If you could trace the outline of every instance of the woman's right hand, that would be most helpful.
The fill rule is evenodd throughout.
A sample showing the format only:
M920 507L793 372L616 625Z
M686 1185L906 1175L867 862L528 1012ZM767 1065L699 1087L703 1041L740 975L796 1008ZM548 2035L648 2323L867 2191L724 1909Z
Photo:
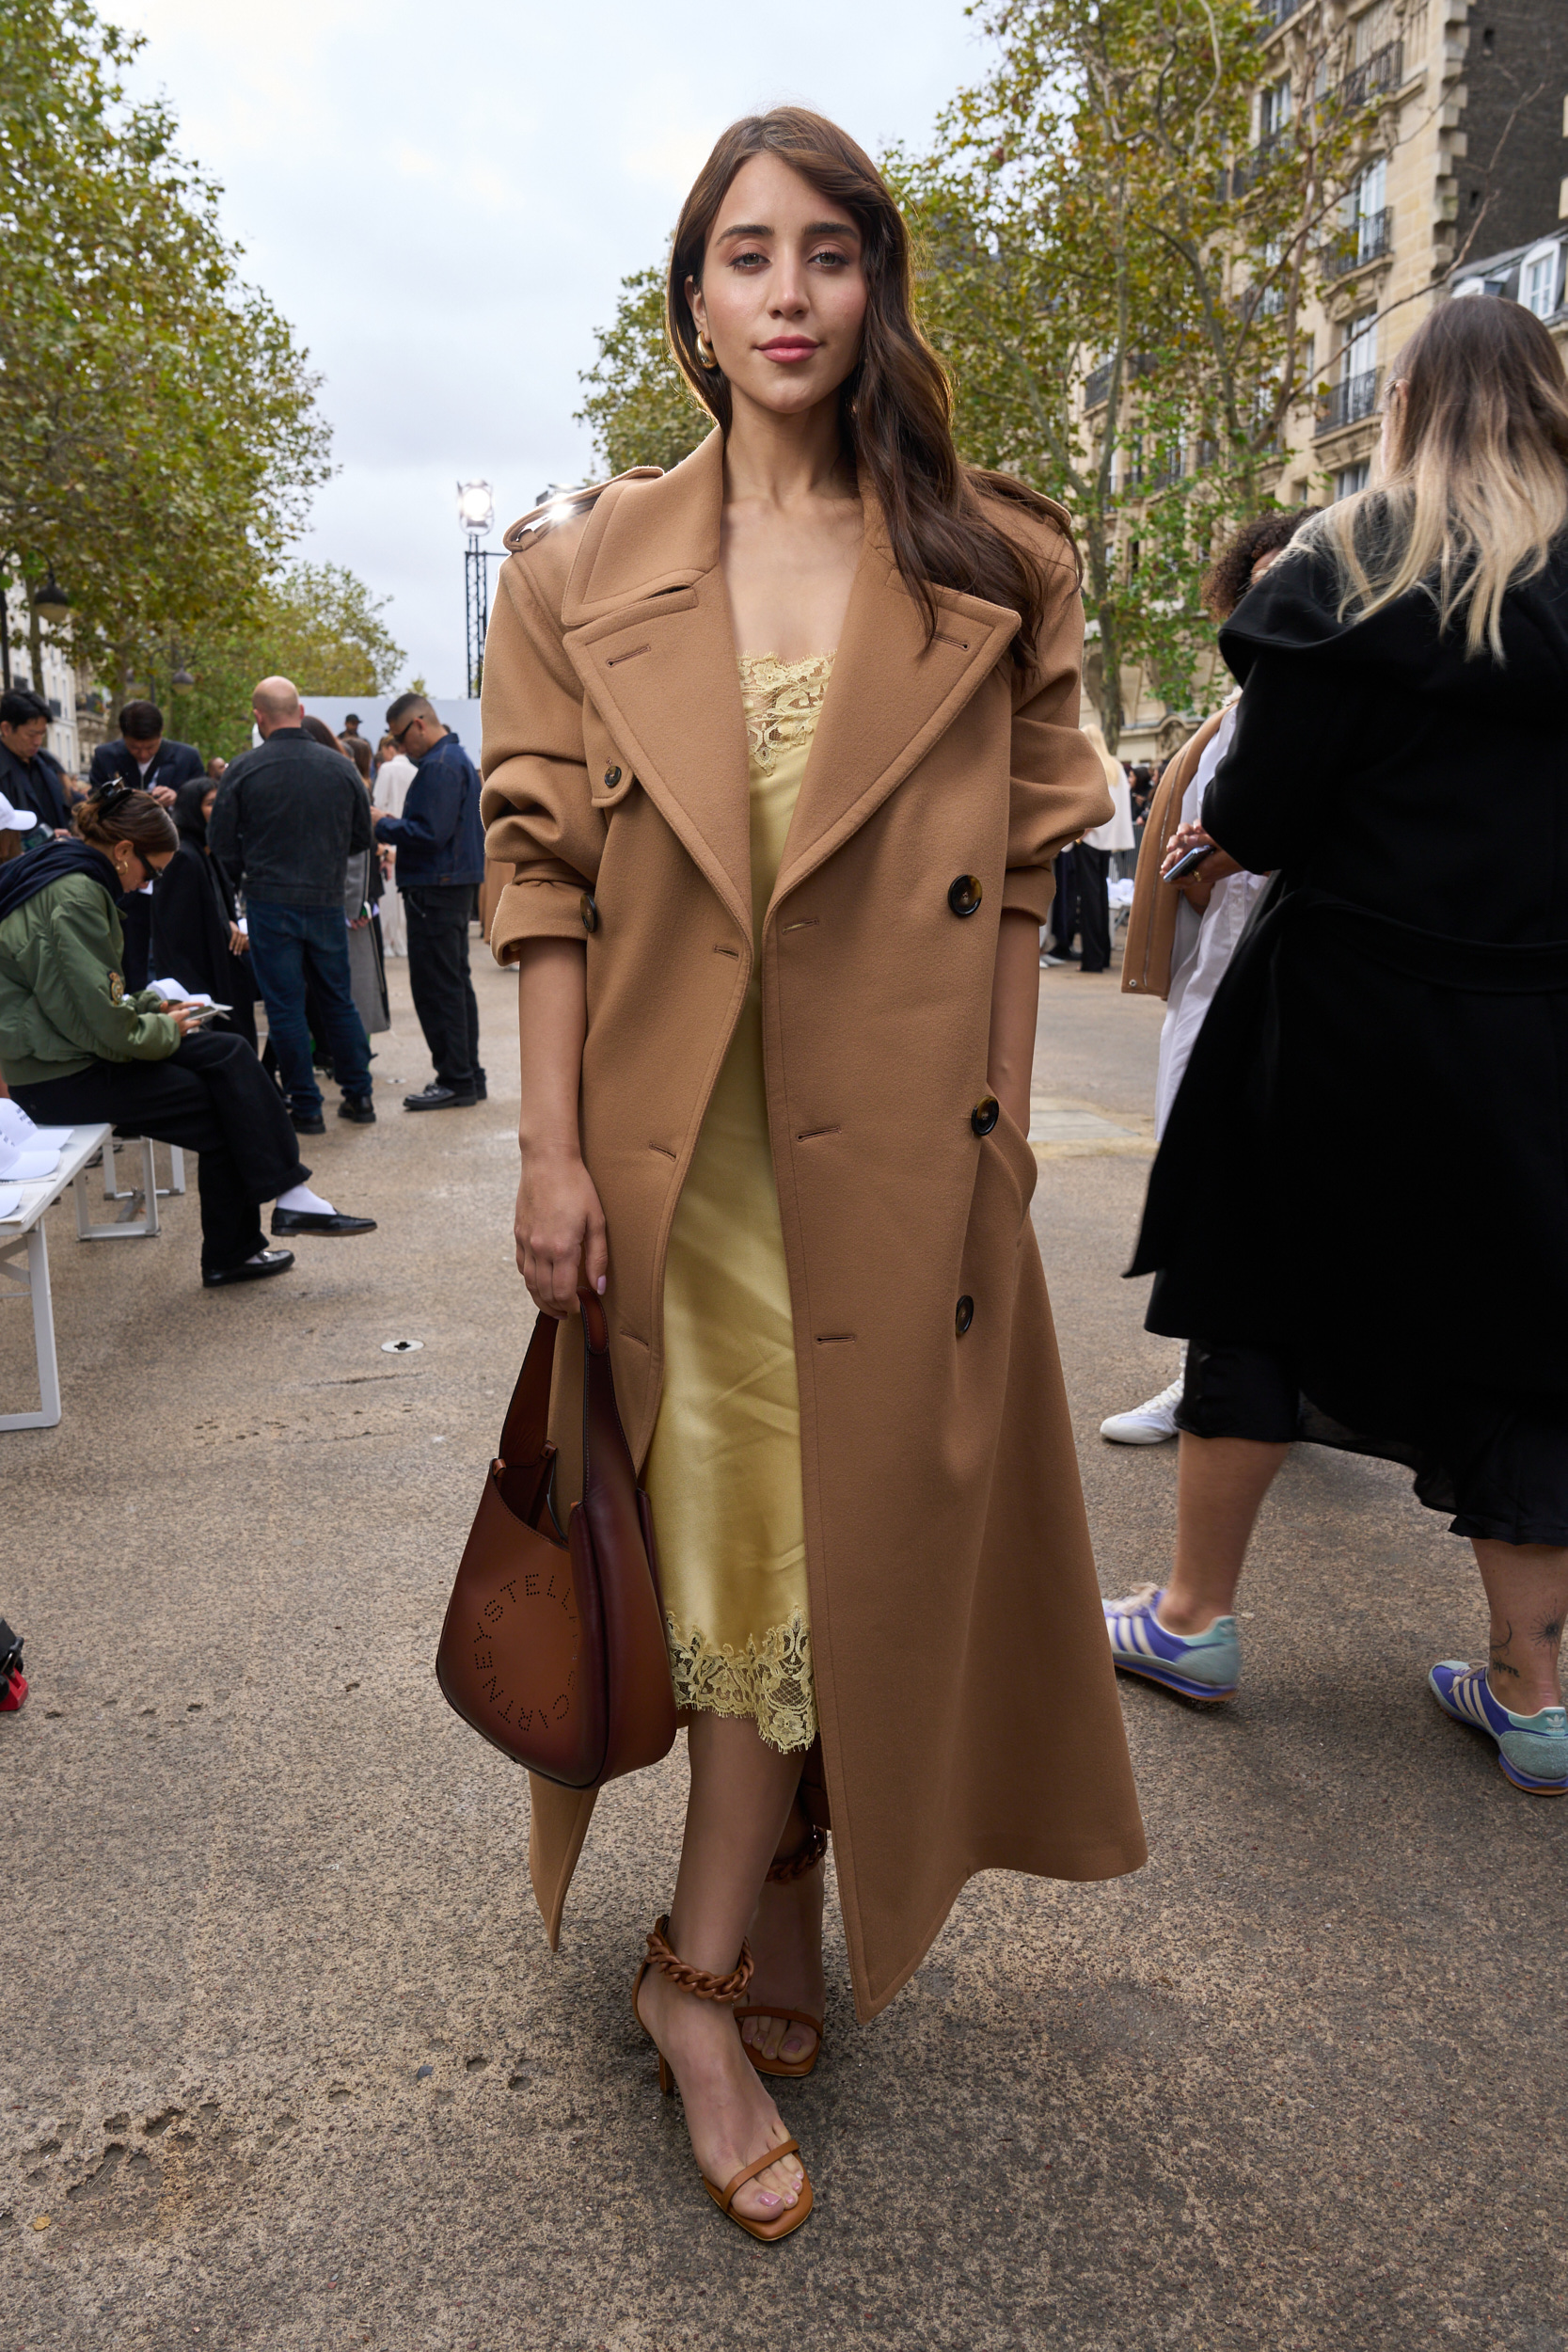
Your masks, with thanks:
M182 1038L188 1034L203 1008L194 1003L183 1003L163 1008L167 1015L175 1024Z
M606 1287L608 1262L606 1220L597 1191L579 1155L525 1151L515 1217L516 1262L533 1302L541 1311L558 1319L578 1311L577 1295L579 1279L602 1295Z

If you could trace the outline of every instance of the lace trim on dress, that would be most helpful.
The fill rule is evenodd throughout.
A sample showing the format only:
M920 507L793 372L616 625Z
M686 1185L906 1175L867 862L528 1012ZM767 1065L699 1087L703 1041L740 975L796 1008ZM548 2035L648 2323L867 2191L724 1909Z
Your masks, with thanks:
M666 1614L666 1632L677 1708L715 1712L721 1716L751 1718L767 1742L781 1752L791 1753L810 1747L816 1735L817 1724L809 1628L798 1611L788 1624L770 1628L760 1636L749 1636L743 1650L715 1644L700 1628L682 1629L672 1614Z
M830 682L834 655L831 653L785 664L770 654L738 656L737 662L751 760L763 773L770 772L782 749L810 734L816 723Z

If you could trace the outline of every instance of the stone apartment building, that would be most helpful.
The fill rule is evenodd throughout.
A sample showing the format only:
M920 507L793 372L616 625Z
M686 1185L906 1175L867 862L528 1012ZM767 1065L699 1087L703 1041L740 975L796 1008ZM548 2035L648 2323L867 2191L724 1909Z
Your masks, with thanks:
M38 691L51 705L48 747L69 773L85 775L94 744L105 739L102 715L87 702L79 703L76 673L53 638L47 623L41 627L42 675L35 680L25 590L14 585L5 596L9 672L12 684Z
M1380 426L1379 404L1389 361L1433 303L1459 294L1507 294L1538 310L1568 352L1568 0L1258 0L1268 24L1255 104L1255 135L1260 147L1288 129L1292 60L1325 29L1343 35L1355 97L1380 101L1357 177L1320 250L1322 291L1307 303L1301 325L1312 342L1307 378L1323 389L1292 415L1274 494L1285 503L1323 503L1365 486ZM1122 757L1159 756L1186 736L1194 714L1171 712L1130 676Z

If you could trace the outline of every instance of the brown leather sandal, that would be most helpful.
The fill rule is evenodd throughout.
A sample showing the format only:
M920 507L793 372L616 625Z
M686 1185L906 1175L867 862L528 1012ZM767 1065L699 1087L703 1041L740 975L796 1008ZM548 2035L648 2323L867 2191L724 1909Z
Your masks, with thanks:
M657 1967L682 1989L699 1998L732 2004L752 1979L752 1962L749 1945L743 1942L736 1968L724 1978L696 1970L678 1959L668 1941L668 1916L661 1916L647 1936L647 1956L638 1969L631 1991L634 2018L657 2050L660 2092L669 2096L675 2087L673 2072L642 2019L637 2002L641 1983L650 1967ZM814 2201L810 2180L802 2170L796 2206L784 2208L777 2219L766 2223L734 2211L733 2199L745 2185L786 2154L799 2153L799 2142L791 2137L742 2168L721 2189L702 2173L703 2185L724 2216L758 2241L772 2242L791 2234L810 2216Z
M811 2029L817 2039L805 2057L794 2059L765 2056L742 2037L747 2055L758 2074L775 2078L802 2079L813 2072L822 2050L825 2021L805 2011L775 2006L748 2006L736 2009L736 2023L752 2018L768 2018L800 2024ZM822 1863L828 1849L828 1833L813 1823L802 1845L794 1853L773 1863L767 1874L768 1883L790 1883Z

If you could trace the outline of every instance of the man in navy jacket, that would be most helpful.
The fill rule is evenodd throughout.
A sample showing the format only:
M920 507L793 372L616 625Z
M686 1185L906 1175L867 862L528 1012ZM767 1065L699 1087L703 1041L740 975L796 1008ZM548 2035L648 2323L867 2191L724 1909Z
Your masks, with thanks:
M200 754L195 747L163 736L163 713L154 703L144 701L128 704L118 714L122 738L101 744L93 753L89 774L89 791L97 792L103 785L118 782L147 790L165 806L171 806L180 787L205 774Z
M409 692L393 701L387 713L387 731L418 769L400 817L382 816L375 825L376 837L397 850L396 880L406 915L410 987L417 1014L435 1067L435 1083L404 1099L409 1111L471 1106L486 1096L485 1074L480 1063L478 1008L470 977L468 931L476 889L483 878L483 834L480 816L480 778L456 736L445 728L426 697Z

